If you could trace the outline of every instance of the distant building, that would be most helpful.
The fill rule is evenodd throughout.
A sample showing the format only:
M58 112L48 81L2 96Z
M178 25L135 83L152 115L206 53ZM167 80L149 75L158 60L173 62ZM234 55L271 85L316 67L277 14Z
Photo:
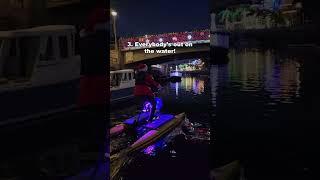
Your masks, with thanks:
M263 4L263 8L269 10L273 10L273 0L264 0Z
M263 5L264 9L267 9L271 11L276 11L283 10L288 8L292 8L294 9L295 7L293 3L293 0L263 0Z
M71 24L76 25L83 24L88 12L91 8L93 3L91 1L93 0L0 0L0 30L4 30L21 28L25 28L35 26L53 24Z

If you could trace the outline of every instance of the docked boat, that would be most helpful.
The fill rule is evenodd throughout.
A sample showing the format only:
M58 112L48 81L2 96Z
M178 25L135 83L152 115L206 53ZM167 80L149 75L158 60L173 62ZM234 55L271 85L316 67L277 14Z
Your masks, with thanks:
M182 72L181 72L177 70L173 71L170 72L170 76L169 80L172 82L177 82L181 81L182 76Z
M80 76L81 60L80 56L75 54L75 35L76 31L73 26L63 25L56 25L52 26L44 26L18 30L8 31L0 31L0 100L1 116L0 125L5 125L9 123L19 122L44 116L63 111L67 111L73 109L76 105Z
M134 97L133 93L134 85L135 87L134 70L132 69L122 69L124 70L111 71L110 74L110 83L111 99L111 103L113 103L129 99Z

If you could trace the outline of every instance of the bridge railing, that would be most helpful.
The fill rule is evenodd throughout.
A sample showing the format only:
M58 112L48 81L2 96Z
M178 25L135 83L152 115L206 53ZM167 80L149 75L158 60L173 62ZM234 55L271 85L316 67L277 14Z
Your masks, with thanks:
M155 35L147 35L138 37L126 38L121 38L120 41L120 49L123 51L142 49L146 48L148 47L135 46L135 42L144 43L172 43L170 44L179 43L183 43L188 42L193 44L210 43L210 30L208 29L204 29L206 30L201 30L189 32L184 32L170 33ZM129 42L131 45L133 46L129 46Z

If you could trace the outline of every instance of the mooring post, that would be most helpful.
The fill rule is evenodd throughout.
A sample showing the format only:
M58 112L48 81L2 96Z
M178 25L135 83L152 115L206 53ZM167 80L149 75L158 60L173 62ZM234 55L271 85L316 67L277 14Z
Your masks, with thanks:
M218 29L216 22L216 16L215 12L212 12L211 15L211 19L210 38L210 48L211 62L214 64L223 64L228 62L227 60L227 56L229 49L229 34L225 29L220 27Z

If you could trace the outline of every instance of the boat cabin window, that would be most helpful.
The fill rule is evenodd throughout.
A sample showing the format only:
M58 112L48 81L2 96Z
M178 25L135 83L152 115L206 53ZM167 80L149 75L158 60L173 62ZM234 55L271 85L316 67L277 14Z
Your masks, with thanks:
M15 56L17 56L17 44L16 39L12 40L10 43L9 56L13 57L12 56L14 57Z
M0 78L4 77L3 76L3 65L4 57L3 59L4 51L4 40L2 39L0 39Z
M4 41L1 39L0 40L0 48L2 48L2 45Z
M53 60L55 59L53 51L53 42L52 37L48 37L46 45L44 54L40 54L40 61L46 61Z
M19 60L21 61L22 67L22 71L21 69L22 75L23 76L25 76L30 77L33 71L34 66L38 57L37 57L40 50L40 37L23 37L19 39L19 46L20 56Z
M127 81L128 80L127 77L127 73L123 73L122 81L123 79L123 81Z
M75 55L75 35L73 34L71 34L71 54L72 52L71 56Z
M121 75L123 74L120 73L115 73L111 74L111 87L120 86L121 79Z
M132 80L132 73L128 73L128 74L129 79L127 80Z
M22 38L11 39L7 41L9 50L8 52L4 54L3 58L4 62L3 74L6 78L11 79L22 78L22 79L30 77L33 71L34 65L36 61L40 46L40 38L38 37L20 37Z
M69 55L68 50L68 41L67 36L60 36L59 39L60 56L62 58L68 58L68 53Z

